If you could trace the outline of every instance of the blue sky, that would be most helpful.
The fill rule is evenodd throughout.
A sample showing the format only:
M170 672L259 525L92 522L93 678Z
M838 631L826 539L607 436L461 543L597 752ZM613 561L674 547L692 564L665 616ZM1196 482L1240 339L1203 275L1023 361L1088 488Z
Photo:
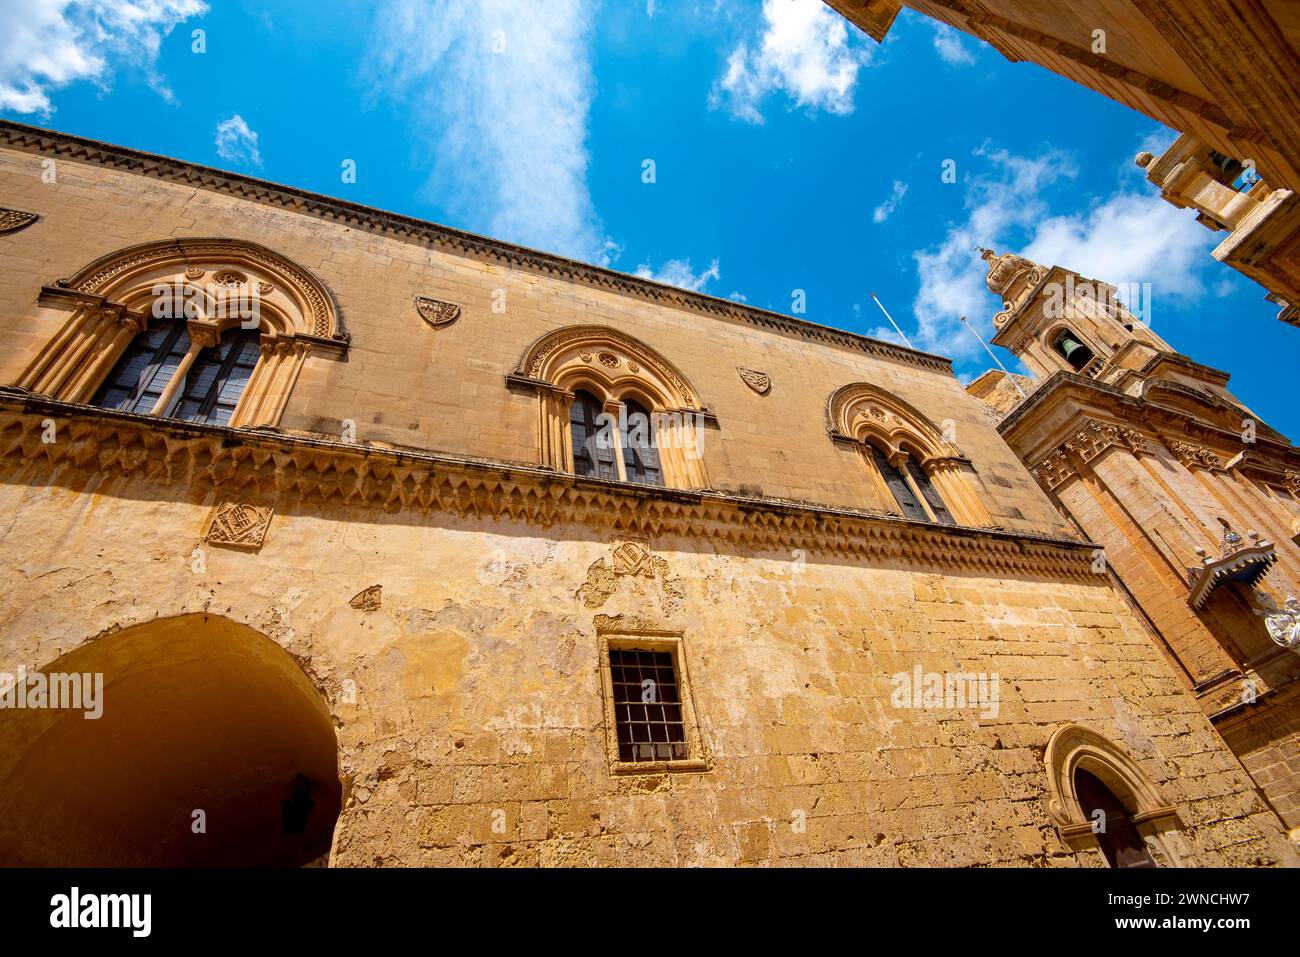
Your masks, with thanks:
M1280 322L1261 288L1210 257L1216 236L1161 200L1132 161L1139 149L1160 150L1174 135L1146 118L1031 64L1012 64L985 45L905 10L880 46L814 0L402 0L257 3L240 0L34 0L0 7L0 115L231 170L499 237L790 314L801 289L808 320L894 339L869 293L878 294L916 346L951 356L964 380L990 367L989 359L956 318L966 313L988 338L999 303L984 287L975 244L1013 251L1115 283L1151 283L1152 327L1183 353L1233 374L1232 387L1245 404L1286 435L1300 434L1293 392L1298 333ZM356 161L356 182L342 181L343 161ZM957 183L942 181L944 161L955 162ZM204 53L194 52L196 28L203 30Z

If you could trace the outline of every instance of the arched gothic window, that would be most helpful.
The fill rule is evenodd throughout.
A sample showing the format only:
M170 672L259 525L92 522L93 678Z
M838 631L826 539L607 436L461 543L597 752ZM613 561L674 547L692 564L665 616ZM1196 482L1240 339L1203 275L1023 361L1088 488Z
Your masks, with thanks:
M571 441L575 474L606 479L618 479L611 436L602 439L602 426L600 420L602 409L601 401L585 390L580 390L575 393L570 409Z
M978 479L969 461L924 415L896 396L867 383L853 383L837 390L829 399L827 408L828 430L833 440L858 448L862 455L867 484L877 506L900 514L914 521L985 527L994 524L980 497Z
M49 328L48 336L14 384L22 388L63 401L237 427L277 425L308 354L338 354L348 343L326 289L307 272L275 252L247 241L216 239L175 239L126 248L95 261L68 279L41 289L36 325Z
M639 403L634 400L629 400L622 405L620 420L620 430L622 442L626 481L662 487L664 483L657 447L656 426L649 412Z
M868 450L873 462L905 518L921 521L929 521L930 517L902 471L895 466L881 450L873 445L869 445Z
M135 337L91 404L102 407L222 425L228 424L256 365L259 355L259 333L255 330L236 330L226 335L220 344L199 349L189 363L185 362L192 345L185 322L162 323Z
M602 326L579 326L562 329L542 337L528 349L510 380L512 387L530 389L538 395L539 458L544 466L576 474L671 488L707 488L703 458L706 430L713 419L683 375L663 356L632 337ZM608 453L590 440L592 435L603 436L611 447Z

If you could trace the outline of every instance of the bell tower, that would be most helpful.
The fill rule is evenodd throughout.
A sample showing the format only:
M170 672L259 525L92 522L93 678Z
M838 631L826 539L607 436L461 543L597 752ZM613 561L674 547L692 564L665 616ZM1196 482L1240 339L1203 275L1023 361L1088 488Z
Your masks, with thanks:
M1011 253L1000 255L989 249L981 249L981 256L988 264L986 286L1003 301L1003 308L993 317L996 330L993 342L1006 348L1022 359L1038 378L1046 378L1060 371L1108 381L1121 369L1140 369L1159 353L1174 354L1174 350L1150 329L1151 302L1149 284L1133 284L1125 290L1058 266L1045 266Z
M1002 386L1003 372L986 373L968 387L999 420L998 431L1079 531L1097 546L1095 571L1114 577L1151 625L1152 635L1209 717L1295 832L1300 835L1300 779L1288 764L1300 748L1300 616L1300 486L1300 451L1228 392L1229 375L1181 355L1152 330L1149 287L1115 286L1015 255L983 250L989 289L1001 299L993 342L1014 352L1037 376L1018 402Z

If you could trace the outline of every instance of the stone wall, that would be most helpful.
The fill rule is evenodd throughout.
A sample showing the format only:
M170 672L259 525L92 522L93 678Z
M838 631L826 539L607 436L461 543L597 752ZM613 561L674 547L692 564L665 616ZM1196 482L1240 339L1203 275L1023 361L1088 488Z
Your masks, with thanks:
M652 541L651 574L616 574L608 533L571 525L542 530L524 524L334 506L304 509L282 501L258 553L212 547L199 541L213 498L109 474L83 488L62 487L40 458L17 466L10 457L0 474L0 513L9 517L0 539L0 623L5 661L44 665L89 640L110 641L115 630L162 616L201 612L248 624L290 651L328 701L337 726L345 804L335 839L335 864L805 864L1101 866L1100 852L1067 848L1046 813L1043 747L1054 728L1077 721L1125 747L1178 812L1183 863L1239 866L1289 859L1277 825L1237 763L1104 579L1061 582L1022 576L944 572L903 561L871 567L827 553L778 554L683 537ZM610 771L598 668L597 627L621 620L624 626L681 631L709 771L623 777ZM924 672L990 672L1000 677L998 713L894 707L892 674ZM356 704L341 702L344 680L356 681ZM194 548L204 548L203 571L194 572Z

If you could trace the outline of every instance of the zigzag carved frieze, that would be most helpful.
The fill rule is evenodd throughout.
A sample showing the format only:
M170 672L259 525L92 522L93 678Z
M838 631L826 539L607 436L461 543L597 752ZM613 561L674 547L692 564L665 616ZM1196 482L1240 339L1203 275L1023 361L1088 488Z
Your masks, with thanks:
M0 468L21 473L12 480L30 485L53 484L75 489L108 475L175 488L219 491L222 499L289 507L337 507L448 513L462 518L511 520L545 528L567 524L637 536L699 538L752 550L788 551L799 548L872 562L897 562L1059 578L1091 578L1091 544L1067 539L917 523L885 515L703 491L649 489L587 479L538 468L287 435L274 432L172 422L10 393L0 398ZM111 480L96 487L99 494L112 494ZM53 420L55 442L42 441L51 434L45 420Z

